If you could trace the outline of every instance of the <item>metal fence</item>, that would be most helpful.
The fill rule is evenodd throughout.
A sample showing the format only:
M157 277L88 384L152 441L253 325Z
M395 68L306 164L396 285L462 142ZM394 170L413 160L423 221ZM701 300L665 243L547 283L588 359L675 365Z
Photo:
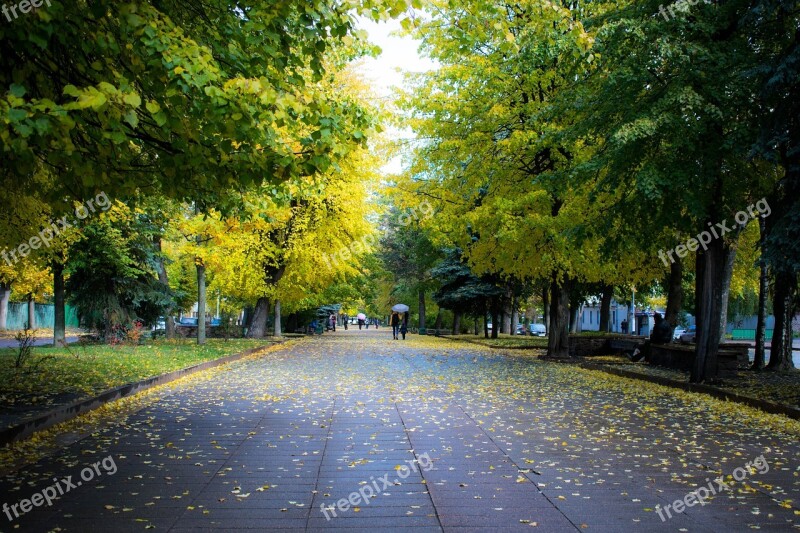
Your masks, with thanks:
M9 303L8 308L7 329L12 330L23 330L28 324L28 303ZM39 328L52 329L54 326L54 304L42 304L36 303L34 313L34 329ZM65 316L66 327L79 327L78 317L75 309L67 305L65 308L66 318Z

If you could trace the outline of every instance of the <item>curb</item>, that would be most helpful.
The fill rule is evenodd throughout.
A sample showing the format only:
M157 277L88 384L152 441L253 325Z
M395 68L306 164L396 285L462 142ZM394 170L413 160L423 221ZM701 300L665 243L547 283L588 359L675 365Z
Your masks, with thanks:
M659 376L651 376L595 363L580 362L579 366L586 369L600 371L626 378L642 380L669 387L683 390L687 392L704 393L721 400L739 403L761 410L768 413L782 415L800 421L800 409L727 391L703 384L697 384L682 382Z
M183 377L208 369L234 362L266 348L284 343L291 339L287 339L269 345L253 348L231 355L201 363L135 382L126 384L110 389L92 397L76 401L69 404L54 408L24 422L0 430L0 447L23 439L37 432L73 418L97 408L109 402L121 399L156 386L165 384Z

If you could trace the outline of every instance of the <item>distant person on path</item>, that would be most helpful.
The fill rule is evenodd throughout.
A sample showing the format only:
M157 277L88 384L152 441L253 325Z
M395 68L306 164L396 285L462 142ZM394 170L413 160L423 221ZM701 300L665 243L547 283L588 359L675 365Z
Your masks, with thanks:
M364 325L364 319L360 318L358 318L358 322L359 330L361 330L363 325Z
M331 330L336 331L336 315L332 313L329 317L329 325Z
M400 316L398 312L392 312L390 319L389 325L392 327L393 339L396 340L398 339L398 336L400 324Z
M342 317L342 323L345 330L346 332L348 329L348 324L349 318L347 314L343 314Z
M620 325L621 326L621 330L623 334L627 334L628 332L628 324L627 320L623 319Z
M402 323L400 328L400 332L402 335L403 340L405 340L406 334L408 330L409 314L408 310L403 314Z

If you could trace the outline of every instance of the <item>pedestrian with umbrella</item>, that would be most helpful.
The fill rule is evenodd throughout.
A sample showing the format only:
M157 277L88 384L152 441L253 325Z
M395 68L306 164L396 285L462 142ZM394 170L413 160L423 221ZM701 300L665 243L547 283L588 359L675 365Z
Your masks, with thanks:
M405 322L401 318L401 313L407 313L409 309L408 305L402 304L395 304L392 308L392 314L390 318L390 324L392 327L393 335L393 339L397 340L400 332L401 323ZM405 333L403 333L403 337L405 340ZM407 332L407 326L403 324L406 329Z
M358 313L357 316L359 330L361 330L363 325L364 325L366 317L366 315L362 313Z

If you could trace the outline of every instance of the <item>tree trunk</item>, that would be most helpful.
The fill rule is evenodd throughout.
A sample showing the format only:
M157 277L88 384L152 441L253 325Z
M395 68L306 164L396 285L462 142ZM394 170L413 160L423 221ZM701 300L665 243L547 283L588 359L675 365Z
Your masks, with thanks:
M576 300L574 300L569 303L569 333L578 333L578 320L580 308L580 303Z
M484 298L482 307L483 311L483 324L484 338L488 340L489 336L488 323L487 316L489 313L488 306L486 297Z
M33 293L28 293L27 298L28 310L28 329L32 330L36 329L35 308L35 301Z
M770 352L770 359L766 369L780 371L793 369L792 350L792 321L794 314L794 299L796 288L796 273L777 273L775 280L775 286L773 302L773 312L775 320Z
M279 299L276 299L275 303L274 312L274 328L273 335L276 337L282 337L281 318L281 304Z
M501 325L502 316L501 309L502 304L500 296L494 296L491 301L491 308L492 324L491 339L497 339Z
M478 319L476 316L474 319L474 335L477 336L479 335L479 330Z
M169 288L168 274L161 254L162 250L162 241L161 236L156 236L154 239L154 245L157 252L156 269L159 282L167 288ZM175 325L173 315L174 307L170 307L167 311L165 319L165 335L167 339L173 339L175 336Z
M64 269L63 263L56 260L51 264L54 282L54 346L61 346L65 341L65 286L63 273Z
M678 324L680 311L683 304L683 292L682 287L683 269L681 257L676 257L675 261L671 263L668 281L668 291L667 304L664 318L670 326L671 334Z
M600 318L599 331L604 332L612 332L611 321L611 314L610 310L613 297L614 287L611 285L603 285L600 306Z
M452 333L454 335L456 335L460 334L460 329L462 314L460 311L454 311L454 315Z
M198 315L197 338L197 344L201 345L205 344L206 338L206 329L205 325L206 309L206 296L205 273L205 266L199 258L196 258L197 281L198 291Z
M569 295L571 288L571 281L567 278L559 284L554 275L551 287L550 306L549 313L548 346L547 357L552 358L564 358L569 357L569 337L570 301Z
M730 284L732 276L736 254L736 248L732 247L727 247L721 284L720 322L719 339L719 343L724 342L727 323L728 304L730 292ZM738 232L736 235L738 239Z
M511 332L512 335L516 335L517 327L519 323L519 312L517 308L516 301L516 297L514 303L512 306Z
M550 327L550 312L549 295L550 287L544 288L542 293L543 303L543 314L546 331L549 335Z
M696 316L697 324L697 338L696 351L690 379L692 383L713 382L717 378L718 366L717 358L720 340L721 320L723 315L722 308L727 259L730 252L723 239L714 239L705 251L698 250L697 255L696 298L698 311Z
M247 336L251 338L261 338L265 336L268 322L269 302L266 297L260 297L257 301L255 309L252 316L250 325Z
M8 312L8 307L11 291L11 283L0 282L0 330L7 330Z
M767 307L768 277L768 273L766 261L764 255L764 249L766 233L766 223L763 217L759 217L760 243L761 256L759 260L760 275L759 278L759 294L757 316L757 322L755 338L755 351L754 360L751 367L752 370L763 370L765 365L765 352Z
M514 302L513 293L510 287L507 285L503 305L503 317L502 319L503 333L511 335L513 334L512 326L513 318L513 306Z
M425 297L425 291L421 289L418 291L419 313L419 325L420 333L423 333L425 329L426 312Z

